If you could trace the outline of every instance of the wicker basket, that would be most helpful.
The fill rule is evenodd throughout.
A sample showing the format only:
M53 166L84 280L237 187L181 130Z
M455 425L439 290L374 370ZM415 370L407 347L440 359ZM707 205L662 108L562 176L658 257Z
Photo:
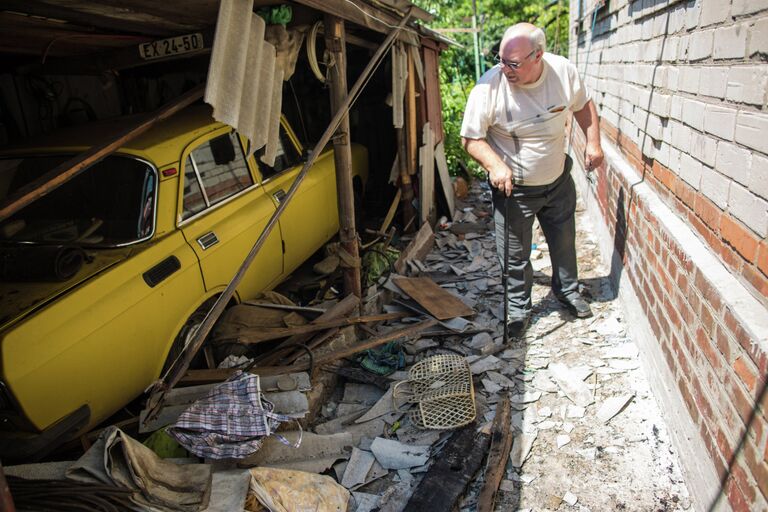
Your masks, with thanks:
M417 405L410 412L411 418L416 426L426 429L452 429L471 423L476 417L473 382L469 365L463 357L456 355L437 355L418 362L409 370L409 379L395 384L393 391L394 408L399 411L402 405L409 403Z

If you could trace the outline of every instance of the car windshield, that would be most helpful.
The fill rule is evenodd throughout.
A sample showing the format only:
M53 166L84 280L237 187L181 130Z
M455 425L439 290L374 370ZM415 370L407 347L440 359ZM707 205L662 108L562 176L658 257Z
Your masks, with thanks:
M153 233L157 178L153 169L143 161L123 156L110 156L89 168L74 178L23 208L0 224L0 241L48 244L73 244L98 247L107 247L126 244L147 238ZM67 156L37 156L0 159L0 200L4 200L71 157Z

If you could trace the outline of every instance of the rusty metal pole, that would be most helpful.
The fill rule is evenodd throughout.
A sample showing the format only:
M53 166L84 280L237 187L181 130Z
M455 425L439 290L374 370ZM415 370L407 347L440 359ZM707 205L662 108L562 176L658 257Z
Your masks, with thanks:
M354 191L352 175L352 159L351 154L349 117L346 113L342 118L334 137L334 156L336 171L337 196L340 228L339 235L342 249L350 255L354 264L343 266L344 293L361 297L361 274L354 204ZM338 111L347 95L347 61L344 22L338 16L326 15L324 20L326 45L336 64L330 69L330 85L331 109L333 113ZM341 258L342 263L346 260Z

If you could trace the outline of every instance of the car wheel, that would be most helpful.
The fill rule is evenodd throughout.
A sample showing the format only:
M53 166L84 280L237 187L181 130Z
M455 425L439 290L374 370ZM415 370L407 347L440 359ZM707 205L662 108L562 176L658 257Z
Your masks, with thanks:
M174 340L165 361L161 375L165 375L192 339L194 334L215 302L218 297L212 297L206 301L199 307L192 314L187 321L182 327ZM190 368L205 368L205 359L202 349L193 358Z

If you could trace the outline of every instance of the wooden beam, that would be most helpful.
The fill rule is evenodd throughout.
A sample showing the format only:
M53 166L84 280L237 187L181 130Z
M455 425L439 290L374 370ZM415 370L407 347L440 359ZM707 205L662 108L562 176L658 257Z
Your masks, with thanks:
M349 109L380 60L389 49L393 41L410 17L409 12L385 39L373 57L363 71L322 135L291 186L231 281L220 295L180 357L176 361L165 377L155 385L149 400L150 413L147 417L151 420L162 406L165 393L176 385L186 373L190 363L197 353L219 317L234 294L237 287L254 259L285 209L295 194L297 189L338 126L344 113Z
M6 199L0 206L0 221L4 220L37 199L44 196L70 180L91 166L97 163L121 147L129 141L134 139L161 121L169 117L203 97L204 85L201 84L155 111L122 132L118 136L93 147L89 150L66 161L36 180L21 188Z
M491 435L490 450L486 467L484 483L478 498L478 512L493 512L496 493L500 483L503 478L512 443L512 437L510 420L511 416L510 400L508 396L504 396L497 406Z
M294 335L298 335L311 334L320 331L337 327L399 319L409 315L411 313L396 312L365 316L359 316L348 318L341 318L323 322L307 324L293 327L281 328L264 328L239 331L236 338L221 338L215 341L227 341L234 339L239 343L248 345L261 343Z
M424 478L417 487L402 512L422 512L426 510L443 511L449 511L453 509L456 502L481 466L491 437L486 434L476 432L476 424L473 423L454 433L436 457L435 461Z
M336 179L339 225L339 236L342 249L348 253L353 263L350 267L342 263L344 290L345 294L353 294L358 297L362 297L361 284L361 272L355 214L350 133L350 126L348 112L344 112L334 139L334 158L336 170ZM336 64L330 70L329 76L332 111L339 111L347 92L347 60L344 23L338 16L326 15L324 21L326 46Z
M418 139L419 131L417 127L416 88L415 66L411 52L408 50L408 73L406 85L405 101L407 134L408 134L407 144L408 166L408 171L410 175L415 175L418 171L418 151L419 143Z
M297 3L340 18L344 20L381 33L388 33L392 27L398 25L401 19L389 13L358 0L350 0L331 2L324 0L293 0ZM419 35L401 32L397 38L406 42L412 42ZM411 16L410 11L407 16Z
M385 333L380 336L358 343L350 347L345 347L316 357L312 362L316 368L382 345L401 338L408 338L416 336L422 331L437 324L435 319L430 318L419 323ZM184 376L183 381L186 384L197 384L224 381L238 369L228 368L220 368L209 370L188 370ZM310 369L310 364L307 362L286 366L255 367L248 370L252 373L260 375L278 375L306 371Z

